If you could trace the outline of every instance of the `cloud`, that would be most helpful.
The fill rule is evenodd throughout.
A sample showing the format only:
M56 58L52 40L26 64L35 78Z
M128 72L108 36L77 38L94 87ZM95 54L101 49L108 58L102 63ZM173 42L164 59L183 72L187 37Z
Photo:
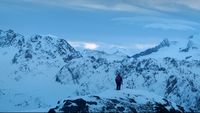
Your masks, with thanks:
M178 0L174 1L174 2L180 5L182 5L191 9L200 11L200 0Z
M142 26L144 28L158 29L169 30L195 30L199 28L200 27L200 23L199 23L195 21L185 20L183 19L179 19L167 17L164 18L164 17L145 16L138 16L134 17L120 17L111 19L111 21L120 23L125 24L130 24Z
M82 49L100 50L106 50L104 51L115 50L132 50L130 51L137 50L143 50L154 47L155 46L157 45L153 43L134 43L130 45L120 45L105 43L101 42L97 43L95 42L91 42L75 41L68 41L70 45L71 45L75 48Z
M152 13L156 13L156 12L146 5L146 7L142 6L141 3L136 0L129 0L125 1L117 0L83 0L20 0L21 2L26 3L36 4L43 5L53 6L60 7L70 8L75 9L79 9L83 10L84 9L91 10L95 10L112 11L122 11L126 12L143 13L148 14ZM9 1L12 2L11 0Z
M148 28L159 29L168 30L195 30L195 28L191 26L187 25L178 24L168 23L151 23L153 24L148 24L143 27Z
M92 42L88 42L76 41L68 41L70 45L71 45L76 48L81 48L94 50L98 48L100 46L97 44Z
M186 7L187 8L189 8L193 10L200 10L200 1L198 0L1 0L4 2L10 3L10 4L14 3L17 4L20 2L26 3L30 3L46 5L53 6L70 8L79 9L99 10L110 11L125 11L129 12L142 13L169 12L180 12L184 11L182 9Z
M84 48L93 50L98 48L99 46L97 44L93 43L85 43L84 46Z

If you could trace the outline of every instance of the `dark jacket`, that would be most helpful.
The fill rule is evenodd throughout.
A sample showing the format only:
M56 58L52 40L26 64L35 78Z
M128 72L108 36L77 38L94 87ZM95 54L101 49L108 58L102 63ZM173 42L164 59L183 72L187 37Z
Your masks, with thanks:
M118 84L122 84L122 77L119 75L117 75L115 79L116 83Z

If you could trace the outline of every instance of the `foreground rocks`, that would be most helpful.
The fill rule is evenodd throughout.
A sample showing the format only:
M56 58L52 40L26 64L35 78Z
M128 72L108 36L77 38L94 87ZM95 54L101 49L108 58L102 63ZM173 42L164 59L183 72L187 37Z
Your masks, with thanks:
M184 112L184 108L166 100L156 96L157 95L151 96L153 95L148 93L142 92L136 92L130 93L129 91L127 92L122 92L124 91L119 92L115 91L114 92L107 95L105 94L109 92L108 90L107 92L102 95L101 94L97 96L92 95L85 97L80 97L82 98L64 100L62 103L59 101L57 106L56 107L49 110L49 113L60 112L131 112L135 113L140 112L154 112L161 113L159 112L166 113L171 113L169 112L176 113L180 113Z

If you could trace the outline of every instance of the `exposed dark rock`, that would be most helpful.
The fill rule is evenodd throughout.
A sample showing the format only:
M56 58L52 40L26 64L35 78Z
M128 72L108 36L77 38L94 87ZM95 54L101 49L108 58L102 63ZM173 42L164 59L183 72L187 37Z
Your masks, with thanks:
M160 49L164 47L169 47L170 45L170 43L168 39L164 39L160 44L152 48L151 48L139 53L132 56L134 58L138 58L139 57L148 55L154 52L156 52Z
M121 106L122 107L117 107L117 110L121 112L122 112L126 109L125 108Z
M161 103L156 103L155 108L156 113L169 113L171 112L167 110L164 105L160 104Z
M85 102L90 105L97 105L97 102L89 101Z
M147 103L143 104L139 104L139 101L138 103L133 99L127 98L129 97L117 98L104 98L98 99L101 97L97 96L98 98L92 98L95 96L89 96L89 101L85 100L81 98L73 100L64 100L63 103L64 104L60 103L61 107L60 105L58 109L55 109L60 112L131 112L135 113L140 112L154 112L161 113L159 112L166 113L174 113L172 112L179 113L184 112L184 107L183 109L180 105L179 109L175 109L171 103L168 100L164 99L164 104L162 101L161 103L159 102L151 101L147 99L148 100ZM138 98L135 94L136 97L133 98ZM138 97L141 98L141 97L142 96ZM145 96L144 99L146 99Z
M92 96L94 97L98 100L102 99L98 96Z
M111 111L115 109L117 108L115 108L116 104L115 103L108 101L107 101L106 105L106 109L107 111Z
M32 57L31 50L26 50L25 54L25 58L28 59L32 59Z
M53 108L49 110L48 113L56 113L54 109L55 108Z
M111 99L109 100L116 104L120 103L121 102L116 99Z
M186 57L185 58L185 59L189 59L193 56L188 56Z
M134 108L130 106L130 108L129 106L130 112L135 113L137 113L137 110Z
M129 102L131 103L135 103L137 102L133 99L129 99Z
M64 112L88 112L88 105L86 105L86 101L81 98L80 99L72 100L66 100L64 105L60 110Z
M178 105L177 106L182 113L185 113L185 111L183 107Z
M167 81L166 92L166 94L170 94L176 87L177 79L174 75L171 75Z

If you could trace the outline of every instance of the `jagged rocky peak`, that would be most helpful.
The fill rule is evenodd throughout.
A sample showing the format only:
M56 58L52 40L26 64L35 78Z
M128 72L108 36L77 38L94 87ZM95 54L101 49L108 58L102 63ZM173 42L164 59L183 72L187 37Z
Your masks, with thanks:
M18 47L23 45L25 41L24 38L25 37L20 34L14 32L14 31L10 29L6 31L0 30L0 47L16 46L18 46Z
M200 42L199 44L200 40L200 34L195 34L197 35L193 35L189 37L189 40L187 44L187 47L189 47L193 49L198 49L200 46Z
M90 56L88 57L93 56L99 57L103 55L109 55L109 54L103 51L97 50L84 49L81 53L85 56Z
M77 58L82 56L79 52L74 49L65 39L61 39L56 37L50 36L45 36L35 35L35 36L31 38L32 43L33 42L36 42L41 45L44 51L50 51L54 53L58 53L61 56L65 57L65 56L69 58L70 57Z
M180 50L180 52L187 52L193 49L199 49L200 47L200 42L199 44L200 40L200 35L198 34L194 35L192 35L188 37L188 41L186 47L185 48Z
M1 31L0 34L0 47L7 47L11 46L13 47L17 47L18 49L13 59L13 63L28 61L30 61L34 59L39 59L34 61L36 62L40 59L51 61L47 59L53 59L57 60L61 59L65 62L75 58L79 58L83 56L71 46L66 40L62 39L52 36L46 35L48 36L36 35L32 35L34 36L24 38L24 36L20 34L16 33L12 30L7 30L9 31Z
M169 47L170 45L170 41L167 39L165 39L157 46L162 47Z
M33 36L30 38L31 42L35 43L33 42L37 42L43 37L39 35L34 35L36 36Z
M169 47L171 43L168 39L164 39L160 44L152 48L150 48L144 51L139 53L132 56L134 58L139 58L139 57L148 55L154 52L156 52L160 50L160 49L165 47ZM175 43L174 41L173 43Z

